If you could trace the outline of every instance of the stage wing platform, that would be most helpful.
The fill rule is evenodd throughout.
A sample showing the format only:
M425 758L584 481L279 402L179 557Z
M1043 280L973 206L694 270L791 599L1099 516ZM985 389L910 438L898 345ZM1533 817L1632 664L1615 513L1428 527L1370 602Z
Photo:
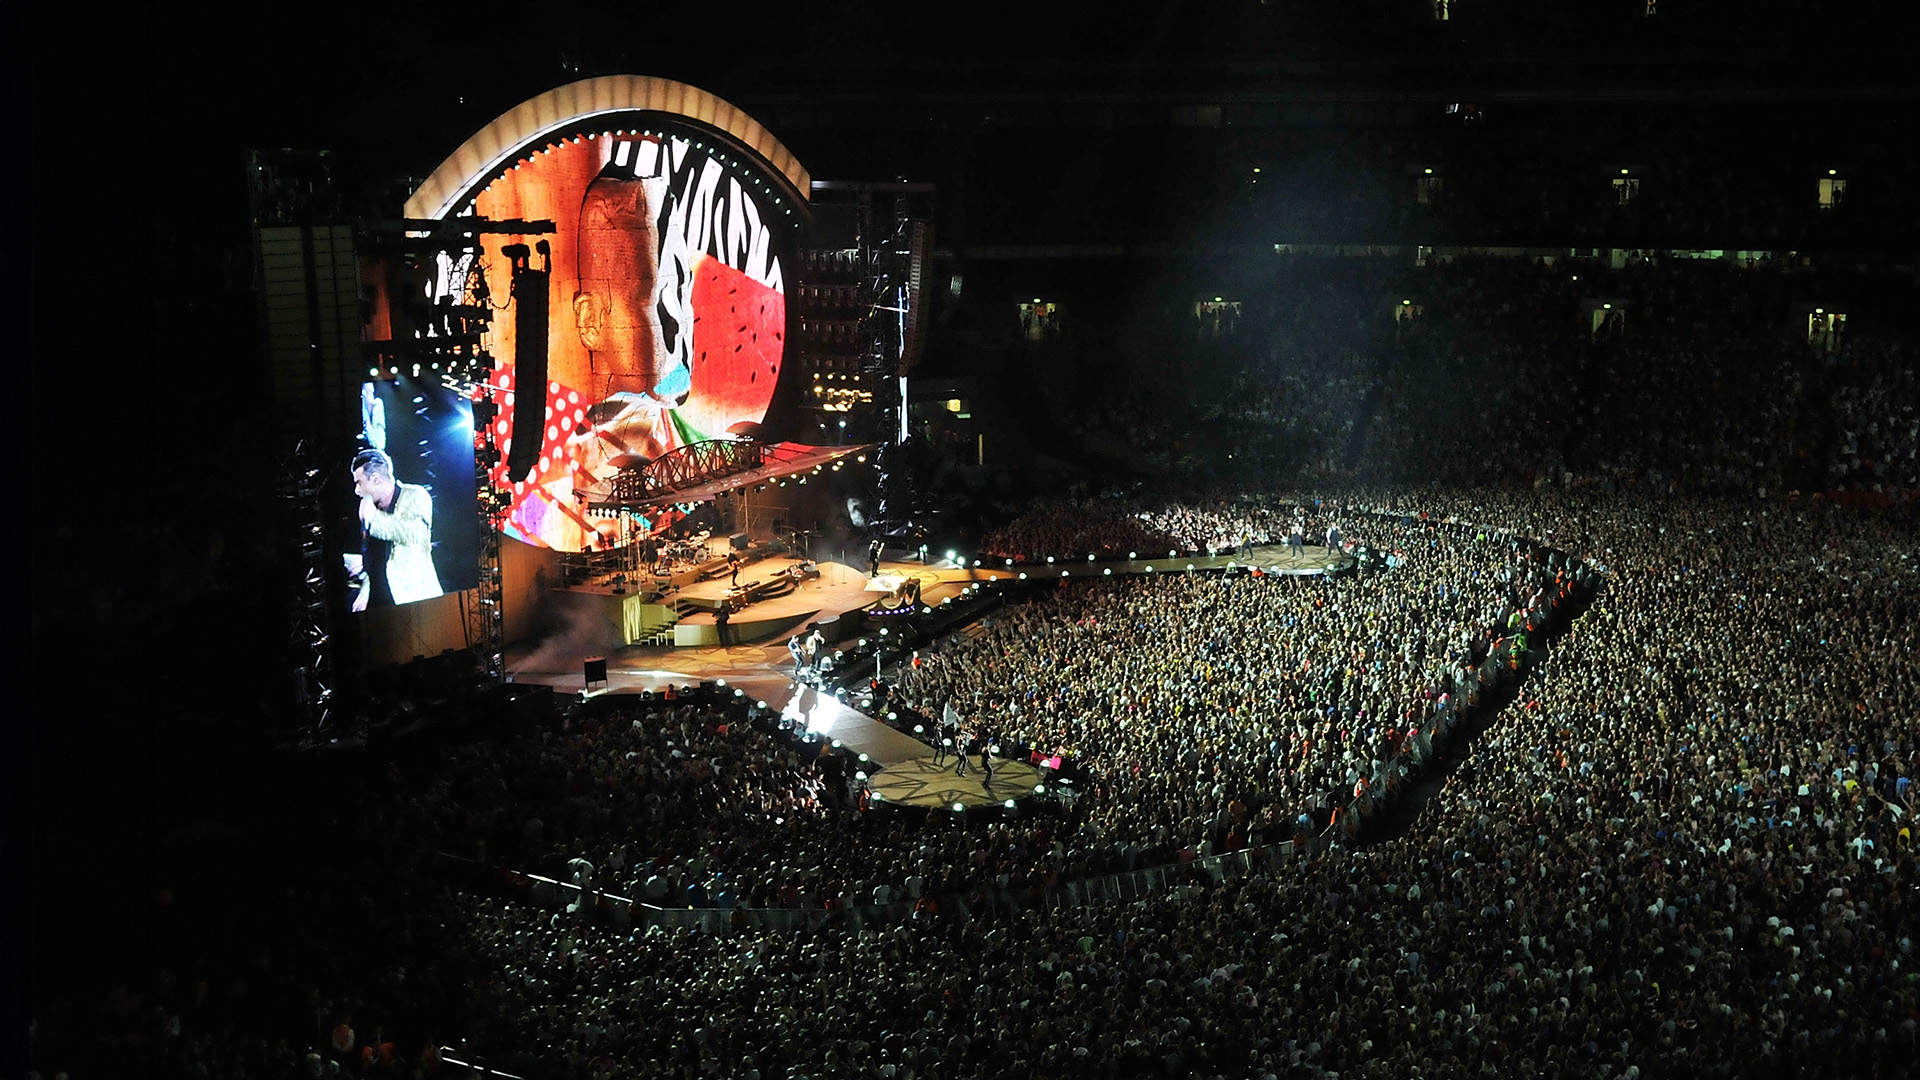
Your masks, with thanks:
M1041 781L1039 771L1025 762L997 758L991 782L980 770L976 754L969 759L969 772L965 775L956 774L957 762L951 755L941 764L930 755L889 765L870 778L869 785L875 800L927 809L951 809L957 806L967 809L1019 800L1034 794Z

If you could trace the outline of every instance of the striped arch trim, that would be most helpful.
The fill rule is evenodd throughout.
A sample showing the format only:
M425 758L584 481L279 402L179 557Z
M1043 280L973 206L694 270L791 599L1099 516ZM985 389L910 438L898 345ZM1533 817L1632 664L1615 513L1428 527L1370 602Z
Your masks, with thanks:
M697 121L726 134L741 147L758 155L787 181L787 194L804 207L810 188L810 174L770 132L743 111L705 90L664 78L628 75L595 77L549 90L504 113L470 138L439 165L405 204L405 216L416 219L439 219L455 212L477 185L507 165L532 144L594 116L643 111L674 115Z

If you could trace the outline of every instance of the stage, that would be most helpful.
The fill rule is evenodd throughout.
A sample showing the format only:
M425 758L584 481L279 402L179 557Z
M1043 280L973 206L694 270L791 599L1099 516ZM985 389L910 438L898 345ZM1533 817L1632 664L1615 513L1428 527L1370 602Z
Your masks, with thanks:
M868 607L886 607L889 595L871 591L866 573L840 563L817 563L818 575L797 580L791 589L747 604L729 617L732 644L721 647L713 609L732 591L743 592L790 574L803 560L783 555L753 561L742 568L737 588L724 576L691 582L653 602L684 611L670 626L672 644L631 644L617 622L595 605L633 605L639 598L566 590L564 599L579 615L573 632L507 647L506 666L510 681L544 684L561 694L633 694L713 681L779 711L807 730L835 741L848 752L868 755L872 790L880 801L925 808L986 806L1030 795L1043 780L1027 762L997 761L993 784L987 785L974 756L966 776L957 775L953 758L936 767L933 746L870 717L796 677L787 637L817 625L830 645L860 633ZM882 561L881 577L916 584L921 606L935 607L979 581L1090 577L1246 568L1278 575L1329 574L1354 564L1353 556L1313 545L1298 551L1277 544L1234 555L1190 556L1099 564L1066 563L969 567L950 562ZM588 688L583 677L587 658L605 658L608 681Z

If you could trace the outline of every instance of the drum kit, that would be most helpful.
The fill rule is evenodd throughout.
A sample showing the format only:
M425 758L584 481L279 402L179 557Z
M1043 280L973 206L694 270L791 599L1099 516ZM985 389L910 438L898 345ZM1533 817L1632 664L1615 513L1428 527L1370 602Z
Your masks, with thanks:
M654 567L656 574L669 574L682 567L701 564L709 560L710 556L708 544L711 534L710 530L704 530L686 538L666 541L660 550L660 559Z

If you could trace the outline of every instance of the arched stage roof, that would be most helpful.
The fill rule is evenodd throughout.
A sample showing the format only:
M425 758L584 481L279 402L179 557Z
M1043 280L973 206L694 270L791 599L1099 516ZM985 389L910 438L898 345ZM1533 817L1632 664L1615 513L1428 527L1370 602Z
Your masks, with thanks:
M810 174L774 136L745 112L707 91L676 81L650 76L618 75L586 79L549 90L504 113L477 132L445 159L405 203L405 216L414 219L440 219L456 212L480 186L541 140L578 131L586 119L623 113L650 112L688 119L712 129L769 165L775 177L784 177L785 194L804 209L808 201Z

